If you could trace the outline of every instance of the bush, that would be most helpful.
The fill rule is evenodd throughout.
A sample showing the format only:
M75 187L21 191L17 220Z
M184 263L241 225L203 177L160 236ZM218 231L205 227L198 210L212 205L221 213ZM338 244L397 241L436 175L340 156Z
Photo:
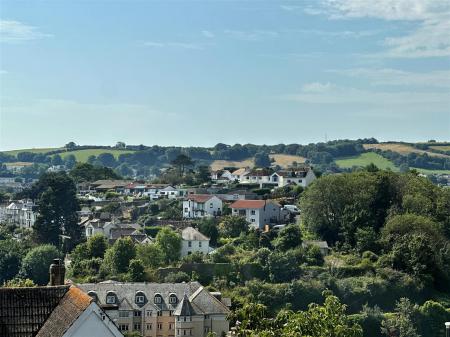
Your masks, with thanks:
M181 272L171 273L170 273L164 278L164 282L169 283L173 283L188 282L190 281L190 277L187 273L183 272L179 271Z

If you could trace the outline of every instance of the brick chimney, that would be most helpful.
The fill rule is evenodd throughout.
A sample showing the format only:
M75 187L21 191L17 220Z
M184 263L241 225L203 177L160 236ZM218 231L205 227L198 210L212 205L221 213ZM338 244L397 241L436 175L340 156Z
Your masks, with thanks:
M65 273L65 269L64 262L60 259L54 259L52 264L50 266L50 280L49 285L52 286L64 285Z

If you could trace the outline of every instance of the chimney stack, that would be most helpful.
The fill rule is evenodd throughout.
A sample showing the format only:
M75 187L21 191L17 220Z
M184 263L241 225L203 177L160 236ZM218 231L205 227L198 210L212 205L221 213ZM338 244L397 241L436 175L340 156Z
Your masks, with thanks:
M63 261L60 259L54 259L52 264L50 266L50 280L49 285L52 286L64 285L65 273L65 267Z

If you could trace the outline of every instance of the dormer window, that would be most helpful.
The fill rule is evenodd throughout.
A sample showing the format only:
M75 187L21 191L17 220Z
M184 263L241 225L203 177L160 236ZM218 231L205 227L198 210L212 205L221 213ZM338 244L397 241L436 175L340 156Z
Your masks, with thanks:
M143 292L142 291L138 291L136 294L135 299L135 303L138 304L144 304L145 302L145 296Z
M156 294L154 297L154 303L157 304L161 304L162 302L162 296L160 294Z
M177 304L178 300L176 295L175 294L171 294L169 297L169 303L172 304Z
M116 302L116 297L115 293L111 292L108 292L106 298L106 304L115 304Z
M97 301L98 299L97 295L95 291L90 291L89 290L88 295L94 299L94 301Z

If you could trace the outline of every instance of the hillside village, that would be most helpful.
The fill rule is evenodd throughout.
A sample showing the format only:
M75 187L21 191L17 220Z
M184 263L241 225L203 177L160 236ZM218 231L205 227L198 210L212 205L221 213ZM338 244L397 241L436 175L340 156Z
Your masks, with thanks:
M445 173L436 180L415 170L400 172L380 169L373 163L343 171L309 161L300 163L292 161L283 167L266 158L257 165L211 169L181 152L156 175L145 178L131 174L122 176L117 168L81 162L67 165L58 161L35 177L18 179L29 165L7 165L8 176L3 177L0 210L0 282L9 287L0 290L0 297L18 306L17 312L9 312L11 324L2 329L18 329L15 323L24 308L16 302L22 291L14 285L31 285L37 288L22 288L37 300L45 293L52 297L66 299L68 303L46 307L48 319L54 319L63 305L71 306L75 295L83 304L77 314L60 324L65 336L83 336L72 331L74 326L102 331L102 336L172 337L177 336L258 336L266 330L278 336L286 325L270 323L280 319L287 308L293 320L302 314L313 315L312 302L325 306L333 299L342 312L340 318L349 331L364 331L364 336L371 336L373 321L379 331L392 315L400 315L397 303L405 297L418 304L416 330L427 331L427 320L439 320L450 313L446 283L449 279L446 255L448 245L450 198ZM394 235L396 230L408 231L410 240L436 240L436 249L411 246ZM435 257L421 260L420 268L395 253L399 251ZM46 322L37 318L29 336L45 336ZM51 263L59 272L59 283L47 270ZM441 224L440 230L420 231L421 226L433 226L434 222ZM96 318L86 323L80 318L92 311ZM251 326L252 314L260 316L261 322ZM431 212L424 214L424 204ZM435 311L426 311L432 305Z

